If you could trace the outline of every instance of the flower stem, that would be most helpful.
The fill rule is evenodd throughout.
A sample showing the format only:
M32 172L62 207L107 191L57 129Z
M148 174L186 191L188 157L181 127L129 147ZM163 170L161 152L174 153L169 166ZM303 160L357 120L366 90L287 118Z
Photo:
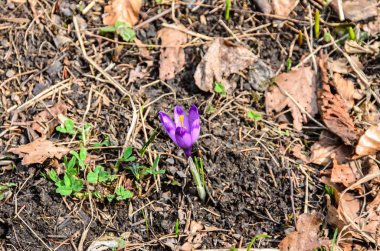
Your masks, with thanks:
M202 184L201 178L199 173L191 157L188 158L188 162L190 169L190 170L193 176L194 181L196 185L196 188L198 192L198 194L202 202L204 202L206 197L206 192L204 187Z

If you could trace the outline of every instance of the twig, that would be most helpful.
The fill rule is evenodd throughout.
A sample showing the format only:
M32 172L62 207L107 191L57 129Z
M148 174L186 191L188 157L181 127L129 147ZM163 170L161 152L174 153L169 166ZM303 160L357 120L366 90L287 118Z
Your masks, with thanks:
M230 28L222 21L224 20L219 19L219 21L218 21L227 31L228 32L239 42L241 43L241 40L235 35L237 34L234 34Z
M340 21L344 21L345 20L345 16L344 14L342 0L337 0L338 8L339 17Z
M172 24L168 24L164 23L161 25L164 27L170 28L181 31L190 35L193 36L206 40L210 41L214 39L213 38L199 33L194 32L186 28L178 26Z
M135 28L132 29L137 30L141 28L147 24L148 24L172 12L172 8L168 9L150 18L139 24L133 27ZM175 9L179 8L179 5L175 5L174 7Z
M74 16L73 19L75 28L82 52L84 58L106 78L109 80L111 84L115 87L124 95L128 96L129 99L133 110L133 116L130 128L129 129L126 137L125 144L126 146L129 142L130 138L137 122L138 114L137 110L131 95L128 92L123 86L119 83L109 74L105 71L94 61L88 56L86 51L84 45L83 39L82 39L78 23L76 16Z

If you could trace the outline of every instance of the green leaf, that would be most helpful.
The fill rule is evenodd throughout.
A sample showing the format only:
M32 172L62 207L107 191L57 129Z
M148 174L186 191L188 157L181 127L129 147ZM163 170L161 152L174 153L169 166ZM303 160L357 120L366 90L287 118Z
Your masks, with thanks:
M87 175L87 180L89 183L96 184L98 181L98 176L99 176L97 172L89 172Z
M105 26L107 27L103 27L99 29L100 34L102 35L106 33L112 32L116 32L116 28L113 26Z
M116 29L116 33L120 35L123 39L124 41L129 42L134 40L135 36L136 35L134 30L133 30L129 24L122 21L116 21L114 26Z
M85 161L87 155L87 151L86 148L82 147L80 148L80 152L79 156L82 161Z
M51 169L48 173L50 179L55 182L55 183L59 181L58 175L57 174L55 170L53 169Z
M132 154L133 150L133 147L131 146L127 148L126 148L123 153L123 160L125 160L129 158Z
M262 116L259 112L255 111L249 111L247 114L248 118L252 119L257 122L261 120L262 120Z
M66 119L68 120L65 120L64 124L67 131L69 132L74 130L74 121L70 119Z
M72 192L72 191L71 187L70 187L60 186L62 187L58 187L56 190L56 192L62 195L63 196L67 196L71 194Z
M116 197L113 193L112 195L108 195L107 198L108 201L110 202L114 201L112 200Z
M59 132L63 133L67 133L67 130L63 127L59 125L59 126L56 127L56 130Z
M71 177L73 176L68 177L70 176L65 175L63 180L64 184L64 186L69 187L71 187L72 186L70 177Z
M127 190L123 187L117 187L115 191L116 195L119 195L115 198L120 201L120 200L124 200L130 198L132 198L133 197L133 193L131 191Z
M214 91L218 93L222 96L225 96L226 94L225 88L223 84L220 82L215 82L215 84Z
M73 177L71 177L72 186L72 190L76 192L78 192L82 190L83 188L83 180L78 180Z
M140 151L141 158L142 157L144 156L147 149L149 145L153 142L156 137L158 133L158 128L156 128L150 136L148 140L144 145Z

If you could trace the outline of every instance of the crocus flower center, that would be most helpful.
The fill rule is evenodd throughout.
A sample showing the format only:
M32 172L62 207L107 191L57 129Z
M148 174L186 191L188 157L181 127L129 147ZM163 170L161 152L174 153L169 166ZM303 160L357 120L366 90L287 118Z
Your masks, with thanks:
M179 118L183 128L187 129L184 123L184 115L180 115Z

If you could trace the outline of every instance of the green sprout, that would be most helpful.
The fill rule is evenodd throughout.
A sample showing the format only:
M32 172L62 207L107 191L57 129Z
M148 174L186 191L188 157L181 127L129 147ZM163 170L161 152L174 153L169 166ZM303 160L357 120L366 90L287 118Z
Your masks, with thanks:
M266 238L270 238L272 237L266 234L258 234L254 236L249 244L248 243L247 251L250 251L253 245L257 239Z
M179 223L180 223L178 218L176 219L175 228L175 234L178 239L179 236Z
M262 117L261 113L260 113L256 111L250 110L252 111L248 111L247 113L247 117L250 119L254 120L255 128L256 130L257 128L257 124L261 119L262 121Z
M288 58L286 62L286 72L289 72L290 71L292 66L292 62L291 58Z
M195 183L199 198L204 202L206 198L205 181L205 176L204 172L203 163L201 159L199 158L198 160L195 156L193 161L193 158L190 157L188 159L188 163Z
M133 41L136 35L135 32L128 23L121 21L116 21L114 25L113 26L109 26L103 27L100 29L100 34L110 33L111 32L120 35L125 42L129 42Z
M111 172L105 171L103 166L96 166L94 171L87 174L87 180L89 183L96 184L100 182L113 181L116 177L115 175L111 175L110 173Z
M327 43L331 42L332 38L331 33L330 32L326 32L325 34L324 32L324 37L323 38L326 43Z
M230 18L231 0L226 0L225 5L225 19L228 21Z
M74 121L66 118L64 121L63 125L60 125L56 127L56 130L59 132L68 134L73 135L77 134L77 130L75 128Z
M348 28L348 32L350 40L356 40L356 36L354 31L352 27L348 27L347 30Z
M116 200L119 200L117 201L128 199L133 197L133 193L127 189L126 189L122 186L119 187L115 189L115 194L117 195Z
M301 47L303 43L303 34L301 30L299 30L298 33L298 45Z
M334 248L336 241L338 233L338 228L336 228L334 232L334 233L331 246L330 249L330 251L334 251Z
M6 196L7 194L7 197L11 194L9 190L13 187L17 186L17 184L15 183L6 183L4 184L0 184L0 201L4 199Z
M144 156L146 151L148 147L154 140L158 134L158 128L156 128L150 136L148 140L144 145L140 151L141 158L142 157Z
M318 40L320 33L320 14L318 8L315 12L315 21L314 30L315 36Z
M214 85L215 83L214 91L219 94L223 97L227 95L227 94L225 90L225 86L220 82L215 82Z

